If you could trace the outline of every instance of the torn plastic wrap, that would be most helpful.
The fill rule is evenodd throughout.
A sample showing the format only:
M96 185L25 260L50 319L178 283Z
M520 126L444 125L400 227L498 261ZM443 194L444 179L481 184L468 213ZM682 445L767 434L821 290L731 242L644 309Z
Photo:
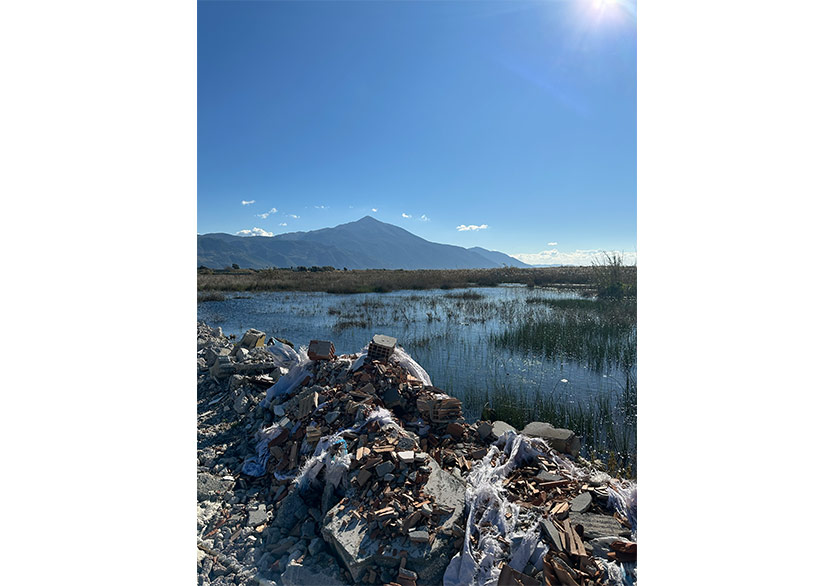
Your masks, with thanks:
M394 349L393 360L408 371L413 376L421 381L426 386L432 386L431 379L425 370L406 352L402 348L398 347Z
M366 344L361 350L356 359L352 363L349 369L349 372L354 372L363 365L367 356L368 350L368 344Z
M268 408L272 400L277 397L282 397L291 393L310 375L310 368L313 363L307 356L306 349L302 348L296 355L295 362L291 364L289 372L281 377L274 385L267 390L266 397L260 404L261 407Z
M615 510L630 523L632 533L631 539L637 542L637 485L631 482L612 479L608 484L608 500L607 504L608 508Z
M606 586L635 586L637 583L637 574L636 563L623 563L615 561L602 561L607 574Z
M279 434L282 428L278 424L274 424L259 431L257 436L258 440L256 447L256 455L247 458L242 468L242 473L250 476L257 477L263 476L266 472L266 466L269 455L268 443Z
M294 482L300 489L305 490L317 483L316 478L321 470L325 467L325 478L327 482L337 488L350 467L350 456L347 451L346 441L342 437L343 431L320 439L312 456L306 460L299 470Z
M416 361L404 350L400 346L396 347L392 356L392 361L405 368L407 372L419 380L426 386L432 386L430 377L423 367ZM362 348L359 354L350 367L349 372L353 372L364 365L368 350L368 344Z
M277 367L291 368L301 360L299 354L293 347L278 341L277 343L266 348L269 353L273 355L274 362Z
M546 454L541 441L508 431L492 445L487 454L472 470L468 478L465 501L468 512L462 550L454 555L445 572L443 582L445 586L496 585L500 573L499 564L508 560L512 567L518 565L525 566L538 546L538 519L532 519L531 513L508 501L503 488L503 480L518 467L538 456ZM519 546L512 552L506 551L499 538L521 539ZM500 451L505 454L504 462L494 466L491 461ZM471 536L478 533L477 546L475 550L471 547ZM527 529L520 528L523 523Z
M342 435L349 431L357 433L364 427L373 421L377 421L382 428L392 425L403 431L393 418L391 412L384 408L377 407L363 420L359 422L349 429L344 429L334 434L320 438L312 455L300 466L298 474L293 481L302 491L315 486L319 483L316 479L320 471L325 468L325 481L336 489L345 478L351 464L351 457L347 450L347 444Z

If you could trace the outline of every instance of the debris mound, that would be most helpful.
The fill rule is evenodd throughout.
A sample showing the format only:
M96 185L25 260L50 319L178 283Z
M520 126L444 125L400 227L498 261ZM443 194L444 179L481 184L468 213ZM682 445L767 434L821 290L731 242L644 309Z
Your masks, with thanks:
M254 445L232 479L242 486L261 486L272 501L272 533L264 547L276 559L259 577L288 584L318 583L426 585L607 585L636 584L636 491L634 483L617 480L578 463L579 437L537 421L520 432L502 421L465 421L460 401L432 385L428 374L389 336L376 336L360 353L337 355L330 341L316 340L298 351L281 342L266 347L263 333L252 329L234 346L211 331L198 329L198 367L212 371L208 358L248 352L228 361L243 380L239 386L259 388L248 407L263 423L250 431Z

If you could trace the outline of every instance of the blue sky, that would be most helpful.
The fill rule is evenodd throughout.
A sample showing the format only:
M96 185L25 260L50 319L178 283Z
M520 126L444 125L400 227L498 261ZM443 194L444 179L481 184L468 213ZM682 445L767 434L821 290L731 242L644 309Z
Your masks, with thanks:
M582 263L591 250L636 251L636 23L634 2L615 0L487 2L198 2L198 233L221 232L279 233L332 226L370 215L436 242L497 249L533 263Z

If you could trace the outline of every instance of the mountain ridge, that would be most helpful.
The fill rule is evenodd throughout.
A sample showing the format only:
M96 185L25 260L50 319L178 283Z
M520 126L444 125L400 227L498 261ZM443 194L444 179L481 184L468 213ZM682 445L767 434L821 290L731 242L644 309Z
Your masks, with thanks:
M248 268L290 267L297 266L332 266L336 268L363 269L429 269L496 268L507 266L526 267L530 266L503 253L478 247L467 248L428 241L401 227L379 221L369 215L352 222L305 232L291 232L270 237L256 236L239 236L223 233L198 234L197 259L199 267L222 268L234 264Z

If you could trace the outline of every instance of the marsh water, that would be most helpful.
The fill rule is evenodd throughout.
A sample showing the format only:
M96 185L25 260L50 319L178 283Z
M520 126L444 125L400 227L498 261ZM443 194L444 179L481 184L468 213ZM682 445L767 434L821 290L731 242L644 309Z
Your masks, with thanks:
M542 415L554 423L584 428L587 444L602 451L615 450L634 461L635 321L613 333L605 329L606 317L586 307L577 291L516 286L470 289L411 291L343 295L313 292L226 293L226 300L198 303L198 319L238 337L250 327L305 347L312 338L332 340L338 354L359 352L375 333L391 335L428 371L434 385L463 400L467 416L478 417L486 401L518 407L517 423ZM546 340L538 338L533 324L550 324L568 319L572 325L570 330L562 329Z

